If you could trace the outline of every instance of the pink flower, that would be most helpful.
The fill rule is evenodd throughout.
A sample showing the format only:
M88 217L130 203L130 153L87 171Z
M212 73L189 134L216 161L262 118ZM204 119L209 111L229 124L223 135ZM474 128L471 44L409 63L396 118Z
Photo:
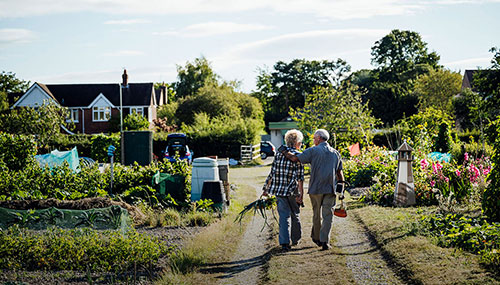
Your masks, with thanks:
M468 153L466 152L464 155L464 161L468 161L469 157Z
M456 173L457 177L460 177L461 173L460 170L456 169L458 170L455 170L455 175Z
M437 168L436 164L432 164L433 173L436 174L437 174L438 169Z
M488 168L483 169L483 175L486 176L489 174L490 170L489 166Z
M438 161L436 164L436 166L437 170L441 170L443 167Z
M421 169L423 169L427 168L429 164L428 163L425 158L420 161L421 167Z
M434 187L436 183L435 182L433 179L430 183L431 187Z
M449 178L448 177L444 177L444 180L448 183L449 182Z
M474 165L471 165L469 168L469 170L471 173L470 181L473 182L479 177L480 173L479 169Z

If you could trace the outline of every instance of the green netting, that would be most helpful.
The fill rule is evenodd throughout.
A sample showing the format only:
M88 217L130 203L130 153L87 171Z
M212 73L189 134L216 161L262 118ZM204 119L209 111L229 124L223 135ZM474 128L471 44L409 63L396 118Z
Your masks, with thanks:
M168 194L176 200L180 201L184 201L187 197L185 191L185 176L181 175L175 175L164 173L157 172L152 178L152 182L153 186L158 192L160 196L165 196Z
M48 154L40 155L36 155L35 158L41 167L47 167L51 168L62 165L65 161L70 165L68 166L76 172L79 172L79 159L77 149L75 146L72 150L68 151L58 151L57 149Z
M47 209L31 210L17 210L4 208L0 207L0 228L5 229L15 224L26 228L40 230L54 226L64 228L90 227L96 229L120 229L124 230L131 225L131 220L127 211L120 206L115 205L105 208L97 208L86 210L80 210L60 209L52 207Z

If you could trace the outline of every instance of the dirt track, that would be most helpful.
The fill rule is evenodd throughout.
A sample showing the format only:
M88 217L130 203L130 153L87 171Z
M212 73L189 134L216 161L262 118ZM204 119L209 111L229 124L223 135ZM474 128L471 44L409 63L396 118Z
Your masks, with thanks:
M286 284L292 282L296 283L333 284L347 283L366 284L402 284L402 282L384 260L382 254L377 246L371 242L365 230L352 213L346 218L334 218L332 230L332 244L335 248L326 252L322 251L312 243L310 238L312 209L308 198L306 198L306 207L302 209L303 233L302 241L288 253L280 253L276 238L267 229L260 233L263 223L262 218L256 216L247 229L236 253L226 267L225 273L220 280L219 284ZM269 171L269 166L262 167L231 169L231 177L232 183L250 185L256 189L256 198L261 192L261 188ZM328 267L342 259L342 270L334 272ZM281 264L287 264L287 268L283 269ZM346 275L339 278L338 273ZM297 272L302 272L301 276L296 275ZM277 270L281 272L267 272Z

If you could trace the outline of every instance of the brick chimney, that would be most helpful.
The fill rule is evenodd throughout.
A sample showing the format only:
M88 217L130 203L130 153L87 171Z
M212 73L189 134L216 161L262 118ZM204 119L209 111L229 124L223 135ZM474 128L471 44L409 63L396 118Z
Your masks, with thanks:
M124 72L122 76L123 83L122 81L122 86L124 86L124 87L128 85L128 77L126 69L124 69Z

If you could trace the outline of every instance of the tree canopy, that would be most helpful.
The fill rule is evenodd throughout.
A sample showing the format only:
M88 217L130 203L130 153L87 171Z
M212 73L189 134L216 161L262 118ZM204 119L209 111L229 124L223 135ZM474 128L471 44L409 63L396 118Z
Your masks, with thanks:
M370 131L379 121L372 116L367 104L362 102L361 97L362 93L357 86L349 84L345 84L336 88L332 86L315 88L312 93L307 95L304 107L300 108L292 109L291 114L292 118L297 121L300 129L313 133L316 129L323 128L332 133L336 133L337 143L345 146L355 142L367 142L371 140L370 135Z
M462 76L458 73L443 69L431 69L429 73L419 76L415 82L414 94L418 97L419 103L419 110L422 111L431 106L435 108L451 114L453 110L452 103L453 96L459 94L461 90Z
M196 95L197 91L208 83L215 83L218 81L218 77L213 70L209 61L205 57L195 58L194 62L187 62L185 67L177 66L178 78L177 82L173 83L173 88L175 92L177 98L183 98L190 95Z
M376 68L370 71L364 71L355 73L350 76L350 81L367 90L364 101L368 102L374 116L382 120L384 123L392 125L398 120L406 116L410 116L417 112L418 98L413 92L415 80L420 76L440 67L438 63L440 57L434 52L429 52L426 44L418 33L410 31L402 31L395 29L374 44L372 48L372 63Z
M323 60L321 61L300 59L296 59L288 63L280 60L275 64L272 71L261 70L257 78L257 90L252 93L252 96L258 98L264 107L265 117L265 121L277 121L282 119L288 115L290 108L296 108L303 107L306 99L306 94L311 94L316 87L338 86L343 78L350 71L350 67L342 58L335 61Z
M2 71L0 74L0 111L8 109L9 105L8 98L8 94L13 93L22 93L26 92L29 86L29 81L22 80L16 77L15 73Z

